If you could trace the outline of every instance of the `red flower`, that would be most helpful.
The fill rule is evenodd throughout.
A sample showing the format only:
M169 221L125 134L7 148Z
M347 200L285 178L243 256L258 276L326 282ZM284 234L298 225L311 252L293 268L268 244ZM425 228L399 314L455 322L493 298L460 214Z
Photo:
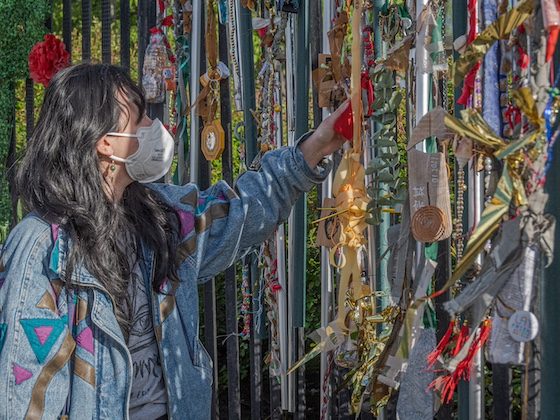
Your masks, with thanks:
M46 34L43 41L37 43L33 46L28 59L31 78L37 83L42 83L46 88L54 75L60 70L66 67L70 64L70 56L63 42L52 34Z

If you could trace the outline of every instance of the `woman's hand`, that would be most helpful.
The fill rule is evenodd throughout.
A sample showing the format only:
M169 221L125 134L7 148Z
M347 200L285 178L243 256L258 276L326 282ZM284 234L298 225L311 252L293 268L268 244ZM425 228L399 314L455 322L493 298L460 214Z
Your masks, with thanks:
M346 140L339 134L334 131L334 125L336 121L349 105L349 100L346 100L330 115L324 120L321 123L311 136L299 146L309 167L313 169L324 157L329 155L340 148Z

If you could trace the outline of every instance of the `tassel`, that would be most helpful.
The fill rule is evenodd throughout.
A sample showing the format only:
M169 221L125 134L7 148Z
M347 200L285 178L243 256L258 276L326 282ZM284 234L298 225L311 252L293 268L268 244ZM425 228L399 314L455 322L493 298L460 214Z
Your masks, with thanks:
M441 340L437 346L427 357L428 367L431 368L442 354L446 348L450 340L456 324L456 320L454 319L450 321L450 322L447 330Z
M466 357L458 364L456 370L447 375L437 378L429 384L429 389L439 391L441 400L445 404L451 401L460 380L470 380L474 356L484 345L490 337L491 327L491 321L487 319L480 328L478 335L471 345ZM465 322L462 327L457 340L457 344L454 350L458 353L465 341L461 336L468 337L468 327ZM458 344L460 340L464 340L460 347Z
M455 347L451 353L451 356L454 357L459 353L469 337L469 331L468 322L464 321L459 333Z
M457 373L459 379L470 380L471 372L472 370L473 360L478 351L481 349L488 339L490 335L491 329L491 321L487 319L480 328L479 333L477 337L472 344L466 357L459 363L455 372Z

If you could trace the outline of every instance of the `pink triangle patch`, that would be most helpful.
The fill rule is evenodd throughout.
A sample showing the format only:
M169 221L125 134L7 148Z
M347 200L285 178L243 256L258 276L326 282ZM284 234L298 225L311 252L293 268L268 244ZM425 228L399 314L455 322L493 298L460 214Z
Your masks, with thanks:
M76 344L92 354L94 354L94 349L93 336L92 331L90 327L86 327L76 338Z
M194 217L192 213L186 212L182 210L178 210L177 212L180 220L180 233L183 238L186 236L194 229L195 223Z
M49 337L53 329L53 326L41 326L39 327L35 327L34 330L41 345L44 345L46 341Z
M16 381L16 385L18 385L25 381L29 379L33 376L32 372L14 363L13 364L13 373Z

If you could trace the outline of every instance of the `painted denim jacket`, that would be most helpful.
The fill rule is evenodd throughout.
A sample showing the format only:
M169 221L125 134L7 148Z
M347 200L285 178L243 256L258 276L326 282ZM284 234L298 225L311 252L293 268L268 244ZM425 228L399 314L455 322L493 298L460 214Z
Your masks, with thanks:
M127 418L132 374L131 358L113 310L113 303L99 282L81 266L74 270L73 281L82 286L68 294L60 278L64 276L66 259L70 245L66 233L31 213L13 229L3 248L0 271L0 419L56 419L65 411L73 419ZM279 223L286 220L298 195L324 179L330 170L329 165L312 170L307 166L298 147L281 149L265 154L260 172L247 172L239 178L234 190L222 181L205 191L200 191L193 185L150 184L178 213L181 224L181 241L176 252L180 284L173 290L170 285L164 285L163 293L151 293L153 321L169 398L168 411L170 419L203 419L210 418L212 363L198 336L199 322L197 285L227 268L250 248L268 238ZM142 245L144 278L150 291L154 254Z

